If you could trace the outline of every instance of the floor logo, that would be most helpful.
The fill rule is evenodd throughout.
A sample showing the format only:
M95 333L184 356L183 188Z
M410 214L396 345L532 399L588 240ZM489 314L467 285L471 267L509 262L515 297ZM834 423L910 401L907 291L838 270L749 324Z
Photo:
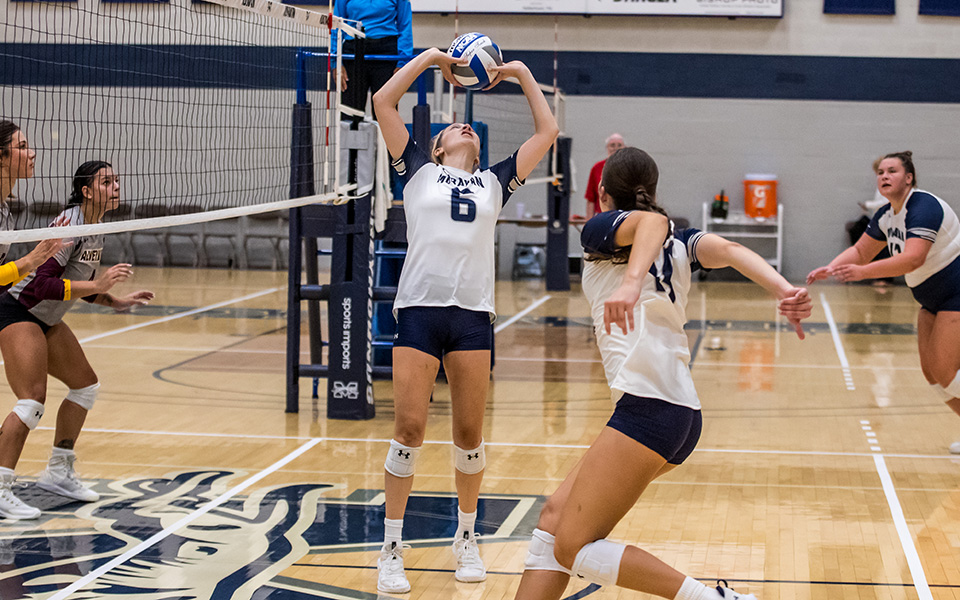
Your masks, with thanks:
M381 490L356 490L345 497L342 485L320 484L287 484L260 490L248 496L230 499L91 583L77 598L111 598L165 600L192 598L242 600L266 598L303 599L330 598L323 584L284 577L281 573L308 554L373 549L383 540L383 494ZM24 528L22 522L0 522L0 599L9 600L47 596L183 519L238 483L248 474L226 471L187 471L165 477L128 479L100 486L101 500L90 504L70 503ZM488 539L515 539L529 535L543 498L524 496L484 496L480 500L477 530ZM408 538L430 542L452 538L457 523L455 494L424 495L411 496L404 528ZM23 496L29 501L43 493L31 486ZM370 595L358 590L349 596L360 598Z

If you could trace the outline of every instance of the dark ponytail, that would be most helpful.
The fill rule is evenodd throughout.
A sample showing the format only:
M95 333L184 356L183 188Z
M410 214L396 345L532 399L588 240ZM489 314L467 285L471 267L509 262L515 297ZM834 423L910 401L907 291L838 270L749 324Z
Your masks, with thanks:
M623 147L607 158L602 172L601 181L605 193L612 198L617 209L627 211L639 210L658 213L666 217L667 213L657 202L656 198L659 172L656 162L647 152L634 147ZM585 259L591 261L610 260L615 264L623 264L629 261L631 247L618 249L612 256L588 255Z
M67 204L69 206L79 205L84 201L83 188L93 184L96 175L102 168L112 168L111 164L105 161L94 160L83 163L76 171L72 181L72 191Z
M8 120L0 120L0 157L6 157L9 153L9 147L12 141L13 135L21 129L13 122Z
M906 173L913 175L912 187L918 187L916 171L912 158L912 151L907 151L890 153L885 155L883 159L893 158L901 161Z
M656 199L659 171L656 162L647 152L634 147L626 147L617 151L606 160L601 179L605 192L612 198L617 209L622 210L640 210L658 213L667 216L666 211L658 205Z

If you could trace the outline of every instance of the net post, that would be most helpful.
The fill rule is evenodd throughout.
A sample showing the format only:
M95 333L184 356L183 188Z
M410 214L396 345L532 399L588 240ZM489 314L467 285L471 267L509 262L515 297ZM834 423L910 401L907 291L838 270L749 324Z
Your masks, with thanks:
M569 219L570 185L571 178L570 169L571 137L560 137L556 140L558 169L552 175L557 178L548 188L547 208L548 212L547 241L546 290L551 291L564 291L570 289L568 248L569 244Z
M336 224L333 237L328 314L328 328L331 340L327 376L327 417L331 419L372 419L375 415L372 384L371 341L372 282L371 273L372 243L371 230L372 190L350 202L333 208ZM361 150L370 160L375 151L374 125L353 120L341 122L339 129L347 128L346 144L339 149L347 156L347 183L356 184L359 178L358 161Z
M470 124L473 122L473 102L474 92L467 88L465 98L465 109L464 118L463 122Z
M307 246L307 281L318 278L318 269L315 238L304 238L302 227L302 209L293 207L290 211L289 228L288 302L287 355L287 393L286 412L295 413L299 411L299 367L300 345L300 294L301 272L304 260L303 249ZM290 198L299 198L315 194L314 166L311 105L306 99L306 54L301 48L296 55L296 102L293 106L291 128L291 147ZM314 338L319 336L319 304L312 299L307 306L311 309L310 324L311 355L314 354ZM316 319L312 313L316 309Z
M301 247L302 233L300 208L293 208L291 212L289 222L289 241L288 288L286 346L286 413L299 413L299 378L301 313L299 288L301 280L301 268L302 256Z
M413 108L412 121L412 127L413 139L420 147L429 153L429 144L431 137L431 118L430 105L426 102L426 72L419 76L418 81L418 104Z

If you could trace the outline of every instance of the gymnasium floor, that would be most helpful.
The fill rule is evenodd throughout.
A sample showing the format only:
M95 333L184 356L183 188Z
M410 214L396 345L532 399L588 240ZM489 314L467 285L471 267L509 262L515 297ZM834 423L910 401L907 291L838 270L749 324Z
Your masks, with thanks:
M328 421L304 379L300 414L284 414L285 273L139 268L128 291L144 287L158 293L154 305L134 315L111 315L97 307L81 306L66 319L82 341L104 387L78 444L80 476L94 481L103 498L93 505L67 504L31 485L50 453L53 409L30 438L19 467L22 497L46 510L39 522L0 522L0 600L64 598L185 599L291 599L372 600L377 596L375 564L382 533L382 463L393 417L389 383L377 383L377 419L364 422ZM749 284L695 283L688 309L693 371L704 407L705 428L699 447L686 465L653 484L611 537L638 543L680 569L707 582L720 578L763 599L960 599L960 460L945 449L960 436L960 421L933 395L920 374L913 326L916 309L907 289L817 285L811 291L817 302L805 342L776 324L774 303ZM490 578L483 584L457 584L447 541L456 523L447 387L438 384L406 522L407 570L414 599L510 600L516 588L528 537L542 504L602 427L612 408L589 323L587 306L579 291L547 294L539 280L498 285L497 360L487 418L488 465L478 527ZM572 581L565 595L572 600L634 598L641 594ZM64 388L52 382L48 405L55 410ZM12 396L4 381L0 385L6 411Z

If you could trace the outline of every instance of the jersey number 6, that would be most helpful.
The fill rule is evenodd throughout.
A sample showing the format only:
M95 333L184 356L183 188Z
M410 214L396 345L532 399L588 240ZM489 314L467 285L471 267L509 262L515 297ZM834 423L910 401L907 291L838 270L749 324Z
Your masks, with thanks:
M475 202L463 196L471 193L470 189L463 189L453 188L451 192L451 217L454 221L469 222L473 222L476 217L476 206Z

